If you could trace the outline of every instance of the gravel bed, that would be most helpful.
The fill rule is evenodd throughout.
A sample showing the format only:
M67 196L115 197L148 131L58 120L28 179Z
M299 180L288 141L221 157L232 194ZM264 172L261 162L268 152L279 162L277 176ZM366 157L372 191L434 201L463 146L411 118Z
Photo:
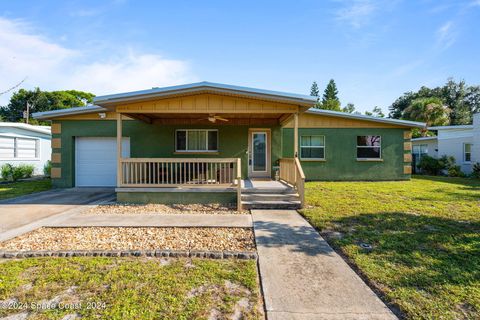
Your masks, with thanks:
M4 242L0 243L0 250L9 251L69 250L154 250L158 249L173 250L233 251L255 251L254 235L250 228L176 228L142 227L73 227L71 228L41 228Z
M191 214L249 214L249 210L240 211L236 211L236 206L231 205L231 206L219 204L173 204L169 205L165 204L139 204L117 203L112 204L102 204L84 212L84 214L150 214L154 213L169 214L180 214L184 213Z

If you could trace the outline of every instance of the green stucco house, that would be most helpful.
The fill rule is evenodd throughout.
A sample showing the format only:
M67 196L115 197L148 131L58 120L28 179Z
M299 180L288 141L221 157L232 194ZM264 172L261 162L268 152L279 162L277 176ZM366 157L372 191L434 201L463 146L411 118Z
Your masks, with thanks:
M95 97L95 105L33 114L35 118L52 121L52 177L54 186L59 188L100 186L116 188L119 201L198 202L236 202L241 208L243 200L252 191L274 194L272 181L278 180L293 190L289 195L298 197L299 204L303 205L303 184L305 180L407 180L411 174L411 129L424 127L423 123L389 119L315 109L316 98L309 96L205 82ZM251 184L263 180L265 188L261 190Z

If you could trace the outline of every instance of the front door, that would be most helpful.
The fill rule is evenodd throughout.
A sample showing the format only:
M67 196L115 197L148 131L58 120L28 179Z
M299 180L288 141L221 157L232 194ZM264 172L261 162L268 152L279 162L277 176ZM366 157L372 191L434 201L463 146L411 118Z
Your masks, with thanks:
M267 130L255 129L257 130L250 130L249 145L249 177L270 177L270 132Z

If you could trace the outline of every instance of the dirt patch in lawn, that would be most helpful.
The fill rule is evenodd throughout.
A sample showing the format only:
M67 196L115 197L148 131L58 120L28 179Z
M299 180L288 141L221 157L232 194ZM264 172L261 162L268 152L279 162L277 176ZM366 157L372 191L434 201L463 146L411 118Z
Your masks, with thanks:
M169 205L165 204L139 204L117 203L107 204L99 205L89 210L84 212L84 214L249 214L249 210L237 211L235 205L211 204L173 204Z
M153 250L157 249L178 250L230 251L255 251L254 235L251 229L247 228L172 228L150 227L76 227L74 228L41 228L4 242L0 244L0 250L9 251L69 250Z

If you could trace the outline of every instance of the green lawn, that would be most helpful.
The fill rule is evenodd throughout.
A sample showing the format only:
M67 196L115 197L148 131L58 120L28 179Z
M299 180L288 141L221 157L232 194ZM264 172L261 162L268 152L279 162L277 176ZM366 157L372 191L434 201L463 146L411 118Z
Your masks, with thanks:
M66 315L77 313L84 319L207 319L212 313L222 319L230 317L234 312L241 313L244 319L257 319L262 317L259 305L259 294L255 261L185 259L161 260L156 258L36 258L0 262L0 301L7 299L17 299L21 305L26 304L30 307L24 311L30 312L31 319L60 319ZM36 308L43 301L57 302L57 308L43 310ZM22 312L19 310L10 310L0 307L0 316ZM68 310L65 306L74 306Z
M384 295L386 300L395 305L410 319L480 319L480 181L458 178L428 177L415 177L411 181L399 182L308 182L305 190L308 207L301 212L327 239L335 248L340 249ZM360 248L359 243L366 243L374 246L370 252Z
M42 180L23 181L11 183L4 184L0 184L0 200L8 199L32 193L37 192L43 191L51 189L51 179L40 179Z

